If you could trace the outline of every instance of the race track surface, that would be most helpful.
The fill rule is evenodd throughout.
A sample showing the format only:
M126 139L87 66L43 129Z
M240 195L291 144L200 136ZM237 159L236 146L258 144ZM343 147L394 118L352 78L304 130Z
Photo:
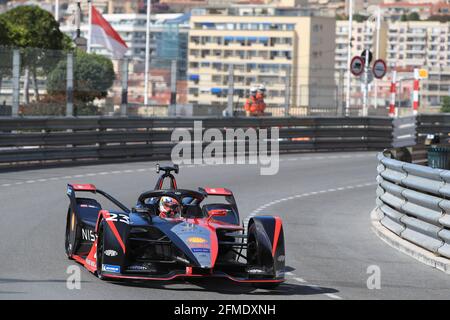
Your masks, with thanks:
M235 192L242 219L251 214L272 214L281 216L284 224L286 247L287 282L275 290L254 289L251 285L236 284L227 280L207 279L193 281L151 282L144 284L126 284L101 281L83 268L81 272L81 290L70 290L66 288L67 267L76 264L66 258L64 250L65 221L68 203L66 188L67 182L91 183L115 196L127 205L132 206L140 192L154 187L157 176L154 170L154 162L146 162L23 171L0 173L0 299L389 299L444 299L450 297L450 276L424 265L386 245L371 230L369 215L375 204L376 153L372 152L353 153L322 153L281 156L279 174L272 176L261 176L258 165L184 166L178 177L179 188L196 188L200 186L227 187ZM371 266L381 270L381 289L368 289L366 284L369 276L367 269Z

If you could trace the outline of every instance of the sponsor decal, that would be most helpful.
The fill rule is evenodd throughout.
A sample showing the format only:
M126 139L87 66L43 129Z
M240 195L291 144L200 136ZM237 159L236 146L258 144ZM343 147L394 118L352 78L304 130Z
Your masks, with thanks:
M86 260L86 264L92 267L96 267L96 263L93 261L87 258Z
M155 268L148 264L143 264L145 265L130 265L128 268L128 270L133 271L144 271L153 272L157 272L157 270Z
M192 252L197 253L210 253L210 249L206 248L192 248L192 250L191 248Z
M82 227L82 239L87 241L94 242L96 240L96 236L93 230L91 229L83 229Z
M207 241L206 239L199 237L190 237L186 240L190 243L195 244L199 244L206 243Z
M285 256L284 255L280 255L277 259L277 261L281 262L285 261Z
M98 209L98 207L93 205L83 204L81 204L80 207L87 208L91 208Z
M105 255L110 257L114 257L118 255L118 252L114 250L105 250L104 253Z
M102 271L110 272L115 273L120 273L120 266L114 265L112 265L102 264Z
M130 270L142 271L147 270L147 267L142 265L132 265L127 268Z
M265 273L265 271L261 269L251 268L253 269L248 269L248 273L253 274L258 274Z

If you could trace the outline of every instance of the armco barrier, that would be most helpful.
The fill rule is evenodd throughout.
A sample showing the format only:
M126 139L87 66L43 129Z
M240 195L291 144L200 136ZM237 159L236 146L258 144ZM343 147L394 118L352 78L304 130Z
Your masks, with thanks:
M223 132L227 129L253 129L279 127L279 153L327 150L377 150L411 143L415 138L415 118L398 121L398 125L392 119L377 117L353 118L349 117L333 118L329 117L281 118L270 117L252 118L243 117L231 118L121 118L95 117L65 118L12 118L0 117L0 166L7 167L21 166L29 164L45 164L57 162L75 163L80 162L118 161L152 159L164 160L169 158L175 142L170 140L174 128L186 128L192 133L195 121L202 121L203 129L216 128ZM402 135L397 138L394 133L396 129Z
M378 183L377 194L377 217L382 225L402 238L419 246L437 255L450 258L450 199L450 171L430 168L425 166L400 161L392 159L389 150L378 154L379 163L377 169L378 174L377 179Z

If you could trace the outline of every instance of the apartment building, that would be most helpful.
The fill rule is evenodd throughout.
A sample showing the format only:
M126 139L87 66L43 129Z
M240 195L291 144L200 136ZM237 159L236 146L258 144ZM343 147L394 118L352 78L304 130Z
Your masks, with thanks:
M299 9L276 8L267 6L237 6L232 8L212 8L193 11L190 22L188 64L188 102L195 104L221 106L226 105L229 82L229 67L233 64L234 74L234 101L243 103L250 87L259 84L265 84L267 89L266 103L271 106L283 106L287 99L291 106L310 108L335 106L335 93L336 89L333 77L334 68L335 22L333 18L304 16Z
M450 23L444 23L436 21L410 21L408 22L397 22L390 24L389 28L387 48L387 62L390 67L394 67L402 69L411 69L415 67L428 69L430 74L429 79L422 81L421 96L423 107L438 107L443 96L450 96Z
M376 82L379 87L378 101L379 105L386 105L389 98L390 71L395 68L398 72L398 78L403 80L401 90L405 91L404 96L407 101L412 93L412 81L406 79L411 79L414 68L426 68L430 73L429 79L421 80L421 107L426 108L438 108L442 97L450 95L450 23L444 23L436 21L411 21L403 22L397 21L383 24L380 40L380 57L386 60L388 67L388 75L382 80ZM348 21L337 21L336 28L336 49L335 66L337 71L335 75L337 82L342 75L346 76L347 68ZM375 53L376 44L374 24L370 24L366 32L366 22L353 22L352 56L359 55L365 46L370 46L371 50ZM351 104L356 105L361 103L361 93L360 80L352 75L352 93Z

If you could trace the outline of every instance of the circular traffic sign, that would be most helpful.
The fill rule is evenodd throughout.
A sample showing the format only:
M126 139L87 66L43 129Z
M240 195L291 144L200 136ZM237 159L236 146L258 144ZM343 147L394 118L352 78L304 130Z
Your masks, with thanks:
M387 71L387 67L385 62L381 59L379 59L374 62L372 71L375 78L380 79L384 77Z
M353 75L357 76L361 75L364 70L364 60L359 56L354 56L351 61L350 70Z
M365 63L366 59L366 55L368 52L368 65L369 63L369 66L372 61L373 55L371 51L367 49L366 49L361 52L361 56Z

